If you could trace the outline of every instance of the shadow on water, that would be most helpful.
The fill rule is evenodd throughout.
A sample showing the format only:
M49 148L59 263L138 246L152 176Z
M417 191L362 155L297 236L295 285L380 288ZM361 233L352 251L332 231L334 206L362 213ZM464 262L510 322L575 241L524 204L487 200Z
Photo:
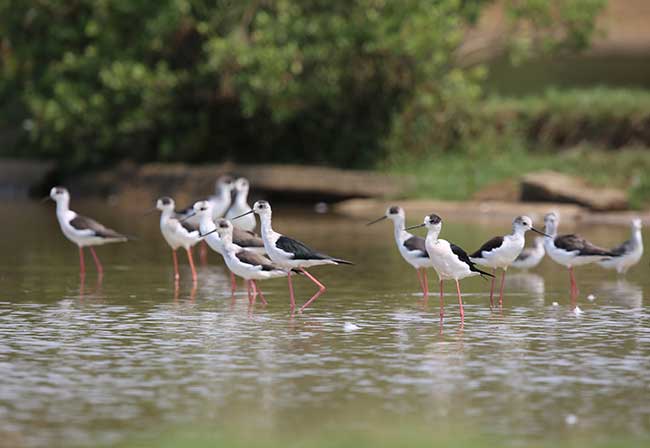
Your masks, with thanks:
M275 226L323 251L357 262L353 267L325 267L314 271L330 289L305 314L290 316L286 282L280 279L262 283L269 306L250 306L242 283L233 297L228 276L215 253L199 271L199 283L194 286L184 265L178 285L173 282L170 252L159 235L156 218L132 219L119 212L81 203L76 206L110 225L141 237L137 242L99 248L106 272L101 282L90 269L83 282L79 280L76 249L59 234L52 209L31 204L9 205L2 212L16 217L1 243L0 304L0 434L16 446L83 446L111 444L144 432L158 432L169 427L223 427L227 425L273 429L283 433L321 428L323 424L376 430L377 421L437 429L462 425L484 435L509 439L515 444L559 440L573 433L600 440L624 436L647 437L650 431L647 371L650 366L650 332L644 297L650 287L645 259L624 280L595 266L577 269L580 315L571 310L566 270L545 259L534 272L509 272L503 310L489 310L489 283L477 278L464 280L465 324L461 327L455 291L446 284L444 321L440 324L438 298L434 292L426 301L419 295L416 273L399 258L389 225L367 228L362 220L277 210ZM488 237L509 230L500 226L477 226L448 219L443 234L470 250ZM579 230L602 245L614 245L627 237L627 228L592 227ZM315 291L310 281L296 278L296 298L306 301ZM437 283L430 273L432 292Z

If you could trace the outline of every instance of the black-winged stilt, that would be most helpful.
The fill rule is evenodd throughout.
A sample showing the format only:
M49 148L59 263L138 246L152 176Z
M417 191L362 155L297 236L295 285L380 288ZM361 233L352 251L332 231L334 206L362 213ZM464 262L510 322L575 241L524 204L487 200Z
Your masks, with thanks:
M299 241L276 232L272 228L272 212L270 204L266 201L257 201L253 206L253 210L232 219L235 220L252 213L260 215L262 237L266 251L270 259L277 265L287 269L298 270L304 274L320 288L299 310L301 312L326 291L326 287L305 269L313 266L324 265L354 264L348 261L332 257L315 251ZM289 288L292 312L295 308L295 300L291 275L288 275Z
M257 224L254 214L243 215L252 210L248 202L248 197L250 185L248 180L244 178L238 178L234 183L235 198L232 204L225 215L226 219L231 220L238 216L243 216L235 222L231 223L237 228L247 231L255 231Z
M617 273L621 274L625 274L629 268L638 263L642 257L644 248L643 247L642 235L641 231L642 225L641 219L635 217L631 224L631 238L620 245L610 250L614 255L612 258L598 262L599 266L609 269L616 269Z
M442 219L436 214L426 215L422 224L410 227L405 230L409 230L422 227L427 227L427 235L425 241L425 245L434 269L438 275L440 282L440 317L442 318L444 314L444 291L443 280L454 280L456 284L456 288L459 302L461 321L464 321L464 314L462 298L459 284L459 280L478 275L492 277L494 276L479 269L462 248L443 239L438 238L442 225Z
M429 295L428 279L426 269L433 267L425 246L425 239L410 233L405 230L405 212L400 206L391 206L386 210L385 215L370 222L366 225L372 225L386 219L388 219L393 222L395 242L400 253L406 262L415 268L422 291L425 297Z
M288 270L284 269L273 262L265 256L249 250L244 249L233 243L233 226L229 220L221 219L216 222L216 230L222 243L222 249L221 253L228 268L236 275L243 278L246 281L249 295L249 300L252 304L258 293L263 303L267 303L261 290L257 284L257 280L262 280L282 277L290 275Z
M570 275L571 289L571 295L572 299L577 296L578 290L574 274L574 267L602 261L616 255L607 250L594 245L579 235L571 234L557 236L557 230L559 223L559 216L553 212L546 215L544 219L545 225L545 231L550 237L545 239L545 249L550 258L557 263L567 267Z
M174 269L174 277L177 281L180 277L178 268L177 249L184 248L191 268L193 282L197 282L197 276L192 253L192 247L200 241L199 231L192 228L178 218L174 210L175 204L174 200L169 197L162 197L157 200L156 208L161 211L160 222L160 230L165 240L172 250Z
M470 255L470 259L475 263L484 266L493 268L494 277L498 268L503 269L501 281L499 300L499 305L502 305L506 272L508 268L520 254L524 248L525 242L525 233L530 230L543 235L545 234L533 227L531 218L527 216L518 216L513 220L512 231L510 235L494 237L483 244L477 251ZM495 279L493 276L491 283L490 294L490 305L493 306L493 299Z
M103 275L103 267L94 249L94 246L117 242L124 242L128 240L128 237L104 226L98 222L90 218L80 215L69 209L70 195L67 189L63 187L58 186L51 189L49 197L56 202L56 214L62 231L65 236L79 247L80 269L80 274L85 276L85 264L83 248L88 246L92 255L99 275Z

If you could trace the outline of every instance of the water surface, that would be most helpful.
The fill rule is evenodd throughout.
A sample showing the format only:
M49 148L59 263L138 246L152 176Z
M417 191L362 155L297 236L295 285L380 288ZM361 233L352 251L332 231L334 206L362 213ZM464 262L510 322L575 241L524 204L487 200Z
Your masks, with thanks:
M488 283L477 278L464 281L466 323L461 327L453 285L448 283L444 323L438 319L438 296L423 301L417 292L417 277L396 252L388 222L367 229L360 220L276 210L274 226L328 253L356 261L354 267L323 267L313 271L330 289L304 315L289 316L286 282L280 279L262 283L269 305L250 307L241 289L232 299L227 274L216 254L210 254L208 265L199 268L199 284L193 289L185 261L179 288L172 281L171 255L158 232L157 218L91 203L72 204L118 229L139 236L139 241L99 248L107 273L98 283L91 264L85 282L79 281L76 248L61 236L51 206L20 203L0 206L4 219L0 289L0 446L92 446L115 443L143 434L157 434L170 428L245 426L285 432L314 430L326 424L370 430L382 422L431 428L432 438L439 429L453 427L509 440L512 446L577 437L603 441L626 437L642 440L650 435L650 330L644 297L650 290L647 257L623 279L593 266L577 269L582 314L575 314L569 302L567 273L548 259L532 273L511 273L503 309L491 311L488 305ZM442 234L471 251L488 237L509 230L501 224L474 225L446 219ZM591 227L577 229L601 245L612 245L627 238L627 228ZM316 289L305 279L296 280L298 302L306 300ZM430 274L431 290L436 290L435 278Z

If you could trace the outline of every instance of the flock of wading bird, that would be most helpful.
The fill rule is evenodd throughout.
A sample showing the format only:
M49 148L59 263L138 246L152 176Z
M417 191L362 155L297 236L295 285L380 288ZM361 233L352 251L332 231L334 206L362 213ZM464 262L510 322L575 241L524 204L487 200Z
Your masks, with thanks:
M272 227L272 210L268 201L259 200L251 207L248 203L249 183L247 179L222 176L217 180L215 195L177 212L173 198L160 197L153 210L160 210L160 229L163 237L172 250L175 280L179 279L177 249L185 248L194 283L198 280L191 248L202 241L202 257L207 254L206 245L221 255L230 271L232 292L236 290L236 275L245 280L251 305L259 295L261 303L267 303L258 284L259 280L283 277L288 278L291 312L296 308L292 274L303 274L318 286L318 291L298 309L300 313L326 291L326 287L306 269L314 266L349 264L353 263L314 250L297 240L277 232ZM546 254L555 262L568 268L572 300L579 294L574 274L574 267L594 263L622 274L641 259L643 252L640 219L633 219L631 239L612 249L604 249L575 234L558 235L559 215L551 212L544 217L544 232L534 228L531 218L519 215L513 221L511 234L492 238L471 254L449 241L439 238L442 227L442 218L435 214L426 215L422 224L405 228L405 212L400 206L390 206L383 215L367 225L387 219L393 222L395 243L404 260L416 269L423 295L429 296L429 289L426 268L434 268L440 281L440 315L443 316L443 280L454 280L456 287L462 321L464 314L459 280L478 275L491 278L490 307L494 306L495 280L498 268L502 270L499 295L499 306L503 301L506 270L511 266L523 269L535 268ZM103 268L93 246L126 241L130 238L106 227L96 221L78 214L69 208L70 195L64 187L52 187L49 197L57 203L56 213L63 234L79 247L80 273L85 276L84 247L89 247L99 276L103 275ZM525 248L525 235L529 230L539 234L533 247ZM408 231L425 226L428 232L425 238L414 235ZM256 233L257 224L255 213L260 217L261 236Z

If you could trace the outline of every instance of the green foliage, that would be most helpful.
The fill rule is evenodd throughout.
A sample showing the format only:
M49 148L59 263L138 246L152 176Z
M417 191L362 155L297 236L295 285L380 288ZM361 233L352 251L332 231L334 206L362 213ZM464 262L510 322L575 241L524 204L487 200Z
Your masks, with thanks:
M600 88L587 90L548 90L543 95L518 98L491 98L482 105L483 122L502 133L508 133L522 136L530 146L546 149L554 149L588 143L604 148L617 148L629 146L639 146L650 147L650 92L641 90L611 89Z
M295 161L352 167L369 166L384 158L387 150L420 152L454 147L477 132L476 103L481 97L482 69L459 69L454 58L467 29L493 0L85 0L41 0L37 2L0 0L0 104L0 143L3 151L56 158L71 168L116 161L121 159L202 161L232 159L244 162L280 162ZM505 4L513 13L513 25L526 21L526 28L513 28L514 37L525 35L540 24L547 28L549 15L560 16L553 29L553 40L582 48L593 33L594 18L603 0L510 0Z

